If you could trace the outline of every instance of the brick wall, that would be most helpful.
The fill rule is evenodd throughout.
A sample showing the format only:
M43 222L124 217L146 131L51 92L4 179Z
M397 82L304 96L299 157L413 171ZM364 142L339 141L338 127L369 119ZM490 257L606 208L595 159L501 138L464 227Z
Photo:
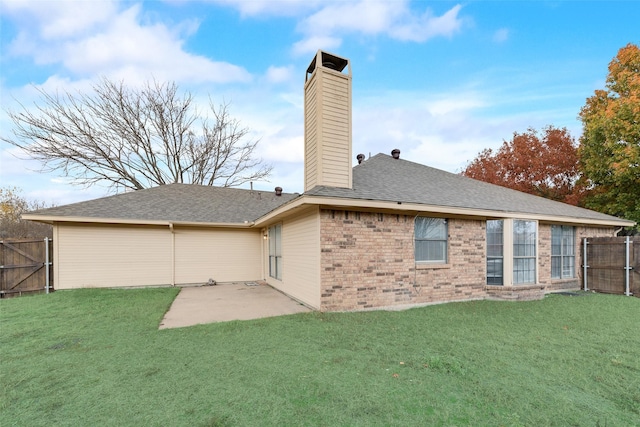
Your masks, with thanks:
M551 224L539 224L538 234L538 284L529 286L497 287L486 286L485 220L448 219L448 264L423 264L414 262L414 215L332 210L320 210L321 242L321 311L359 310L371 308L488 298L523 300L541 298L545 292L580 288L582 281L581 241L585 237L604 237L613 235L615 229L608 227L576 227L576 279L551 280Z
M538 223L538 283L545 286L545 287L551 283L551 225Z
M321 229L321 310L355 310L369 308L484 298L485 267L485 230L484 221L448 219L449 249L448 265L415 264L413 233L414 216L365 212L322 210L320 215Z

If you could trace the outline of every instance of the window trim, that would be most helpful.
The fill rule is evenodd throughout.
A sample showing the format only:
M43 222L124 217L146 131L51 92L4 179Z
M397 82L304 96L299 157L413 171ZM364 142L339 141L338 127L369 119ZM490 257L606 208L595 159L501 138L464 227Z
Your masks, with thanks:
M505 276L504 277L505 255L505 223L504 219L492 220L487 219L485 223L485 234L486 244L485 248L486 252L485 254L486 276L486 284L490 286L504 286ZM494 246L500 246L500 255L494 255L490 256L488 248L489 244L489 230L488 225L489 221L495 221L501 223L501 233L498 234L501 236L500 245L494 244ZM495 279L499 277L501 283L489 283L489 259L494 260L501 260L502 270L500 276L491 276Z
M513 249L511 256L511 269L512 273L511 282L514 286L527 285L534 285L538 283L538 257L539 249L538 251L539 232L538 221L518 218L512 220L512 230L511 234L513 240L511 244ZM533 223L535 227L534 236L533 249L534 255L515 255L515 222L522 222ZM515 260L533 260L533 282L515 282L516 278L516 273L514 269L516 264Z
M282 223L272 225L268 229L268 269L269 277L278 280L282 280L283 265L282 258ZM275 272L272 270L275 269Z
M485 286L526 286L537 285L539 282L539 242L540 236L539 225L539 221L525 218L495 218L503 221L503 281L502 285L488 285L486 275L488 271L485 270ZM534 252L536 256L523 258L534 258L534 282L518 283L514 283L514 258L524 259L521 257L514 257L514 225L515 221L525 221L534 223L536 232ZM487 262L486 231L486 222L485 224L485 269L487 268Z
M576 227L568 225L553 224L551 227L551 280L565 280L574 279L577 277L576 260ZM565 247L563 240L564 240L566 231L571 231L571 241L572 254L570 255L564 253ZM560 254L554 255L554 230L559 230L560 234ZM571 276L564 276L565 266L565 259L570 259L572 260L567 262L571 264ZM554 259L559 260L560 262L560 276L554 276Z
M449 259L449 230L447 218L423 216L416 216L414 219L413 229L414 259L415 264L422 265L447 266ZM445 239L433 239L418 237L416 234L416 224L419 219L427 219L442 220L445 228L444 231L445 235ZM444 259L420 260L417 259L417 242L426 242L444 242Z

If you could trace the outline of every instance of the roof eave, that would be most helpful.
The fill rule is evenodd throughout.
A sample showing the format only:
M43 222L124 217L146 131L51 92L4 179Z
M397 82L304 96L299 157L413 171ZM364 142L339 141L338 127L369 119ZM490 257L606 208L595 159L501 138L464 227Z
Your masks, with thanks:
M130 225L173 226L205 227L234 228L249 228L254 226L254 221L245 221L240 223L230 222L208 222L186 221L157 220L134 219L91 217L52 216L29 214L22 214L23 219L51 224L58 223L88 223L107 224Z
M328 207L347 208L376 209L398 211L411 211L417 214L424 213L444 214L460 216L490 218L519 218L551 222L600 226L628 227L634 226L635 222L622 219L599 219L570 216L549 215L492 210L411 203L362 199L355 199L335 197L304 195L282 206L255 220L256 227L271 222L291 210L306 205L320 205Z

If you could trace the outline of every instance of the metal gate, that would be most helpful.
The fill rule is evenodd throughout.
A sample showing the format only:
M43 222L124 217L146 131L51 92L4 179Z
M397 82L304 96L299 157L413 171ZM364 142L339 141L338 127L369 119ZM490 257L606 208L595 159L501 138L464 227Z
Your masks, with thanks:
M46 238L42 240L25 239L17 240L6 240L0 241L0 298L28 292L44 291L48 293L53 288L51 279L52 265L52 239Z
M592 290L598 292L640 296L640 236L628 237L618 237L584 238L583 243L583 268L584 290Z

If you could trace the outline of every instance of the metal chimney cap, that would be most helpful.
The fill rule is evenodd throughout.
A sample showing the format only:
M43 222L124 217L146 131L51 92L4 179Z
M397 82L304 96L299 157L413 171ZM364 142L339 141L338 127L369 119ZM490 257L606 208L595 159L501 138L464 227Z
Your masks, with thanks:
M278 187L280 186L276 187L275 188L275 194L276 196L280 196L282 195L282 191L283 191L282 187Z
M364 161L365 157L365 155L363 154L358 154L356 158L357 158L358 164L360 164Z
M345 68L347 68L349 64L349 60L323 51L319 50L314 57L306 71L307 77L306 75L307 80L309 76L313 73L317 67L322 67L328 69L334 70L338 72L343 72ZM349 66L347 75L351 75L351 71ZM317 61L319 57L319 61Z
M400 150L396 148L391 151L391 154L394 159L399 159L400 157Z

